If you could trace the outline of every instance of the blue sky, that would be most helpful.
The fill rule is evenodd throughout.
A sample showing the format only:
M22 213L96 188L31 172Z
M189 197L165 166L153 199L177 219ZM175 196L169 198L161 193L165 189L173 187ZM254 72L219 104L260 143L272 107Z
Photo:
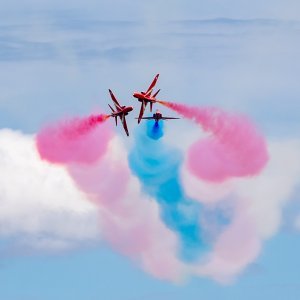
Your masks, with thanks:
M184 15L184 21L178 21L170 17L165 20L157 17L152 21L144 20L140 17L129 21L107 20L74 10L44 10L29 17L6 19L1 28L1 49L0 58L2 63L1 82L2 95L0 99L1 110L6 112L3 125L17 126L34 132L44 118L53 118L63 111L76 113L105 102L107 95L106 87L111 87L119 97L132 94L132 87L142 89L158 69L163 75L161 79L162 92L168 91L168 97L184 101L206 103L223 106L250 114L260 122L270 135L275 128L285 135L297 125L297 113L299 109L297 74L300 65L297 59L299 45L298 32L300 24L296 21L282 20L261 20L225 19L189 18ZM28 105L38 111L37 116L26 119ZM289 126L285 129L287 113ZM43 104L52 101L49 107ZM18 82L18 90L14 87ZM272 104L272 112L268 109Z
M77 251L61 256L55 256L12 258L7 260L1 269L1 296L5 299L63 299L67 298L78 299L88 298L93 300L101 298L113 300L160 299L187 299L195 300L200 298L211 299L263 299L267 298L278 299L297 299L299 295L299 262L297 258L300 248L298 237L286 233L282 233L274 239L266 243L264 251L259 259L234 285L224 286L207 279L193 279L179 286L154 279L140 270L131 262L105 247L93 248L86 251Z
M56 1L44 1L26 0L1 3L0 23L0 128L7 128L27 134L35 134L43 124L65 116L84 115L100 107L106 109L108 98L108 88L112 89L120 100L130 104L132 91L144 89L155 73L160 73L161 98L196 105L211 105L250 115L269 141L284 144L299 140L300 94L299 78L300 62L300 4L296 1L219 1L138 1L74 1L68 6ZM191 278L179 285L157 279L142 271L139 266L104 243L94 239L96 223L94 214L83 217L92 220L90 225L85 225L71 239L68 235L77 224L77 215L56 215L55 206L51 207L50 219L41 222L43 227L36 238L33 227L25 231L22 217L29 221L39 214L43 215L48 200L29 202L36 194L28 194L15 214L1 215L4 221L0 221L0 298L5 300L96 299L119 300L247 299L300 299L299 271L300 265L298 257L300 248L299 233L299 187L299 169L280 175L293 182L289 191L285 191L284 213L277 232L265 239L260 256L232 283L224 285L207 278ZM89 211L90 207L79 203L79 198L66 181L62 186L57 182L55 192L75 196L77 205ZM48 244L36 244L45 235L53 235L57 248L48 248ZM3 175L0 179L0 209L6 198L5 179ZM47 227L54 220L58 220L57 229L51 230ZM171 139L179 125L174 124L174 131L166 129ZM298 156L290 165L300 165ZM66 241L72 246L60 250ZM64 222L68 220L71 228L64 228ZM62 199L57 196L57 208ZM130 128L134 128L134 122L129 121ZM85 240L85 227L89 235ZM183 120L183 127L189 125Z

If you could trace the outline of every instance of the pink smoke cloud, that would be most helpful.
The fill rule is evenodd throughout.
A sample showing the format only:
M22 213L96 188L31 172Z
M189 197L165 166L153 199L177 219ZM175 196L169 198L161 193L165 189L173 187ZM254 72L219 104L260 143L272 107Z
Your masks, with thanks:
M190 107L186 105L167 102L159 102L177 112L183 116L194 121L201 126L204 130L212 135L193 144L188 152L187 160L189 171L200 179L215 182L221 182L232 177L239 177L252 176L258 174L264 167L268 160L268 153L265 141L263 137L246 116L233 115L216 108L208 108Z
M50 125L42 129L36 136L36 142L37 148L42 159L46 160L52 163L70 163L74 162L81 163L92 163L98 160L106 151L108 143L112 136L111 130L103 124L108 117L107 115L94 115L84 118L76 118L64 120L55 124Z

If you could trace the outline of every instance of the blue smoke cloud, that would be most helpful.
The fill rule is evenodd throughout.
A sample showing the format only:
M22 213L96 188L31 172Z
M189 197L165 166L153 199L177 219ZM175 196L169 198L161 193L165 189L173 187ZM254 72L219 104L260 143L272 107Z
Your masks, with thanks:
M192 261L198 258L200 254L207 250L207 245L204 241L204 234L200 226L200 214L202 209L200 204L186 197L180 183L179 176L179 169L182 162L182 156L179 151L163 143L161 139L163 136L163 122L147 121L139 127L136 133L136 142L129 156L129 165L133 172L139 179L145 192L156 199L161 209L161 217L167 227L177 233L181 245L180 254L181 258L187 261Z

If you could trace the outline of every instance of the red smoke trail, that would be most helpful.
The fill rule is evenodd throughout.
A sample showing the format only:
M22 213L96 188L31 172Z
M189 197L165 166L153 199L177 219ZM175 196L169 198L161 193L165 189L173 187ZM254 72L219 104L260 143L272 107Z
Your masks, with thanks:
M233 115L216 108L207 108L191 107L181 104L160 101L158 102L174 110L183 116L196 122L207 132L212 133L212 136L201 140L192 145L188 153L188 168L193 174L202 179L215 182L220 182L232 177L241 177L255 175L259 173L266 164L268 160L268 154L266 144L264 139L247 117L238 115Z
M41 158L53 163L91 163L96 161L105 153L108 142L111 137L111 133L107 126L99 126L97 125L102 124L110 117L107 115L100 114L102 115L93 115L83 118L75 118L62 121L56 124L51 125L44 128L37 134L36 141L37 147Z

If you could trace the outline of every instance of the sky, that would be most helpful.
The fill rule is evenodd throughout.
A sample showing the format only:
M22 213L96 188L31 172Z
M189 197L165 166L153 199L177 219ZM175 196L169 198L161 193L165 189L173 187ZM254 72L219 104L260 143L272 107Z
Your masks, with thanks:
M300 5L297 0L277 1L181 1L110 1L78 0L63 4L59 1L26 1L1 2L0 22L0 298L5 300L96 299L121 300L246 299L299 299L300 291L299 273L300 187L300 103L299 99ZM218 184L209 184L192 176L187 161L189 147L205 135L198 125L185 119L164 124L164 138L154 142L143 135L146 128L137 126L134 118L127 118L131 137L127 138L120 127L114 128L108 119L102 142L111 139L108 146L111 155L103 148L103 160L90 169L71 164L52 164L40 158L35 142L36 136L46 126L63 119L100 112L108 113L109 87L123 104L133 105L136 113L139 107L132 96L133 92L146 89L157 72L161 75L157 85L161 99L198 107L212 106L234 114L247 115L265 139L270 159L260 174ZM214 204L220 199L227 205L236 205L242 212L236 223L244 240L223 237L230 245L229 252L236 256L230 266L198 265L177 259L173 254L178 220L189 217L191 207L199 215L210 216L205 209L225 210ZM165 165L159 165L173 175L172 187L181 189L178 198L186 207L182 215L164 206L165 196L159 187L168 181L155 175L156 180L147 183L149 169L126 164L135 155L148 155L143 143L155 149L156 159L163 159ZM91 194L110 194L108 201L118 199L118 195L112 192L117 184L120 191L125 183L124 206L114 206L101 197L94 199ZM138 223L152 242L144 247L140 233L129 235L124 228ZM175 112L160 106L162 114L176 116ZM218 220L208 219L222 228L227 225L212 213ZM123 226L114 228L114 216L118 217ZM158 174L167 174L151 165ZM105 205L99 209L98 201L104 201ZM182 246L181 253L184 257L186 246ZM256 229L253 235L248 225ZM215 232L211 239L219 239ZM113 162L118 162L117 171Z

